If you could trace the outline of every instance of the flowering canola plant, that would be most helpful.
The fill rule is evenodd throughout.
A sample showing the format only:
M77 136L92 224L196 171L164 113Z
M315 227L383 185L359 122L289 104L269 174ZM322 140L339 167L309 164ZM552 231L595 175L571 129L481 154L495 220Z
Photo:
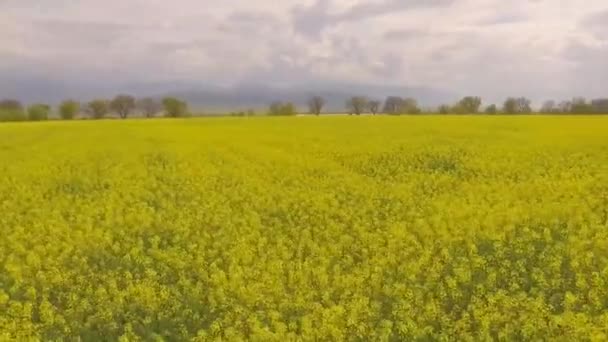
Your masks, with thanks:
M0 125L0 340L165 341L349 341L608 340L608 117L449 117L423 116L419 117L321 117L49 122Z

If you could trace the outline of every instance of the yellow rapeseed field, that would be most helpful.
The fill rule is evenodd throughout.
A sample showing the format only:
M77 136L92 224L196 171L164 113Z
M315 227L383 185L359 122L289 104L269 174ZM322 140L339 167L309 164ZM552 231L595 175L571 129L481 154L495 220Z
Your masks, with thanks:
M608 339L608 117L473 117L422 116L418 117L333 117L166 119L0 124L0 340L127 341L244 341L434 341L523 340L604 341Z

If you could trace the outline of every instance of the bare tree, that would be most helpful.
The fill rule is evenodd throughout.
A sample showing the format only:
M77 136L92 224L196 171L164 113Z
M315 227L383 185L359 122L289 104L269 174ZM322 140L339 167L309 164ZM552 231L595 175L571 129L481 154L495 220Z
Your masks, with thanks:
M121 94L123 95L118 95L112 100L110 104L110 108L114 111L123 119L127 118L127 117L136 107L136 102L134 96L127 95Z
M541 113L547 114L554 113L558 112L558 108L555 102L556 101L550 100L546 101L545 101L539 111Z
M381 101L375 100L371 100L373 101L369 101L368 106L370 112L374 115L376 115L380 109Z
M508 114L520 114L529 113L532 111L531 106L531 101L524 97L515 98L511 97L506 100L504 104L503 111Z
M571 101L563 101L559 103L558 108L559 112L564 113L570 113L572 109L572 105L573 105Z
M153 98L147 97L149 98L144 98L137 101L137 106L142 113L143 113L145 117L149 118L154 116L158 113L163 109L163 105L160 102Z
M316 115L320 115L321 112L326 103L325 99L323 97L319 96L313 96L309 99L308 104L310 112L311 113Z
M359 115L364 112L367 108L368 106L368 102L369 102L367 98L363 96L355 96L346 101L346 106L348 110L350 115L354 114Z

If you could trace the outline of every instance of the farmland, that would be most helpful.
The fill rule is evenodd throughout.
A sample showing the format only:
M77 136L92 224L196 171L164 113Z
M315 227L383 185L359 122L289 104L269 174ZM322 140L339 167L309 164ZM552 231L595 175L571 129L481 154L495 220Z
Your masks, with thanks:
M0 340L153 340L302 341L325 340L608 340L608 116L464 116L334 117L164 119L0 124Z

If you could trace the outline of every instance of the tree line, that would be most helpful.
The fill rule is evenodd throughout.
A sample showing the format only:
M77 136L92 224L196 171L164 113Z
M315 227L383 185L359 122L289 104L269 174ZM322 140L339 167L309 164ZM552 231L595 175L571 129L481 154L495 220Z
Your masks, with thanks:
M529 114L537 113L542 114L608 114L608 99L595 99L588 102L584 97L558 103L554 101L546 101L539 110L534 111L531 104L531 100L525 97L508 97L500 107L495 104L490 104L483 107L481 98L476 96L465 96L453 105L444 104L434 108L422 108L416 99L408 97L389 96L383 101L363 96L353 96L346 101L345 106L346 113L350 115L359 115L367 113L374 115L382 113L391 115L412 114L420 114L424 113L433 114ZM268 114L273 116L280 115L288 116L297 114L296 106L290 102L277 102L271 103ZM322 114L327 103L324 97L316 95L309 98L307 104L309 114L318 115ZM246 112L236 112L231 115L242 116L253 115L253 110Z
M62 101L57 107L57 112L60 119L67 120L75 119L78 117L84 117L92 119L102 119L114 115L124 119L132 115L137 114L149 118L157 116L162 113L165 117L183 117L188 115L188 103L176 97L165 97L161 101L150 97L138 99L130 95L122 94L115 96L112 100L102 99L95 99L85 103L82 103L71 99ZM0 100L0 121L40 121L49 119L52 109L50 105L41 103L33 104L27 107L17 100L11 99Z
M534 113L547 114L608 114L608 98L595 99L590 101L580 97L558 103L552 100L546 101L538 111L534 111L530 99L523 97L508 97L500 107L493 103L482 108L482 98L475 96L466 96L453 105L443 104L436 108L422 108L415 99L392 96L387 97L383 103L378 100L374 100L364 96L355 96L347 100L346 105L347 113L358 115L364 113L377 114L381 107L381 113L394 115L403 114L418 114L422 113L441 114L530 114ZM319 103L325 102L313 96L309 103L309 112L317 115L321 113Z
M428 114L530 114L534 113L547 114L608 114L608 98L595 99L590 101L581 97L576 97L571 100L558 102L552 100L546 101L538 111L533 111L530 99L523 97L508 97L500 107L495 104L489 104L482 108L482 99L477 96L465 96L453 105L444 104L434 108L422 108L416 99L409 97L389 96L383 101L364 96L353 96L346 101L345 106L346 113L350 115L360 115L366 113L375 115L379 113L393 115L430 113ZM58 105L57 110L60 119L71 120L80 117L95 119L102 119L113 115L124 119L135 114L148 118L164 115L166 117L183 117L189 115L187 102L175 97L166 97L161 100L149 97L138 99L131 95L121 94L110 100L104 99L97 99L84 103L73 100L65 100ZM38 103L25 107L18 100L10 99L0 100L0 121L37 121L49 119L52 108L49 104ZM267 115L274 116L289 116L298 114L297 107L291 102L276 101L270 104L267 111ZM315 115L322 115L327 103L324 97L316 95L309 98L307 104L309 113ZM229 113L233 116L250 116L255 115L255 110L251 110Z

